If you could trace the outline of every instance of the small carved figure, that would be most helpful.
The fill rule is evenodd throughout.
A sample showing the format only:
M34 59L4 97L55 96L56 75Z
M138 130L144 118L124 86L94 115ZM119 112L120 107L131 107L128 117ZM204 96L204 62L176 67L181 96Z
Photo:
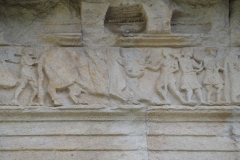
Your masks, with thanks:
M240 103L239 99L240 95L240 83L239 79L240 75L240 54L238 53L232 53L230 57L228 57L227 62L229 66L229 75L231 86L231 97L232 101L236 104L238 104Z
M202 92L202 86L199 82L196 73L197 73L203 70L202 63L202 61L199 65L194 59L192 59L193 56L191 52L187 52L183 53L183 49L181 52L183 56L178 58L179 60L180 67L182 71L183 72L181 89L187 91L187 102L190 103L195 103L192 99L193 92L195 92L195 93L201 102L201 103L205 103L203 99Z
M20 61L21 67L20 75L19 84L15 92L14 98L12 101L13 104L18 105L19 105L18 98L21 93L28 84L31 86L32 90L32 91L28 105L38 105L35 103L33 103L34 98L37 96L38 92L38 86L37 77L36 72L37 74L36 67L34 67L38 64L37 57L34 56L32 52L30 53L28 48L24 48L22 52L23 54Z
M217 99L216 101L217 103L221 103L221 93L224 86L224 82L221 77L219 73L219 71L223 71L223 68L220 67L219 62L215 60L215 58L217 54L217 49L213 48L209 48L211 49L207 49L206 51L208 55L204 60L204 67L206 70L205 76L203 82L207 90L207 103L213 103L211 100L211 96L213 95L214 91L215 88L216 90L216 95Z
M170 102L167 97L168 89L181 103L185 103L185 102L182 97L180 92L177 88L176 84L177 82L174 73L178 71L179 69L179 65L177 59L173 58L173 55L171 55L170 49L168 50L164 50L163 55L164 59L161 60L157 65L153 66L150 64L149 68L154 70L155 71L159 70L160 68L160 74L158 80L157 78L156 86L158 94L164 99L166 104L170 104Z
M139 100L148 100L148 96L144 93L143 93L139 87L139 78L141 78L144 74L144 70L146 67L146 62L150 55L150 53L146 55L141 54L140 52L136 50L132 51L131 55L129 54L124 54L121 48L120 53L122 57L122 58L117 59L118 63L123 66L126 76L127 74L126 85L124 89L125 90L126 90L128 98L127 98L126 102L132 104L139 104Z

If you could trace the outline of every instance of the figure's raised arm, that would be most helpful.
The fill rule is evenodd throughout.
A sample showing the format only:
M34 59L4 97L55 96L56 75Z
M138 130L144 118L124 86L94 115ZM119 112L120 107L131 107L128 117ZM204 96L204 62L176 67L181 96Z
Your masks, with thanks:
M158 71L160 68L162 64L162 63L163 62L159 61L155 64L154 65L152 61L148 61L146 64L146 68L150 69L154 71Z

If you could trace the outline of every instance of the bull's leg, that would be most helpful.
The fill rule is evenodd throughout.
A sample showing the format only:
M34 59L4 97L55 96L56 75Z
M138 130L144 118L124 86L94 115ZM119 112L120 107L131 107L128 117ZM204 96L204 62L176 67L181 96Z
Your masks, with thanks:
M58 106L62 105L62 104L61 100L57 97L56 88L55 89L51 83L49 83L48 88L48 92L50 95L53 101L54 105L54 106Z
M73 101L76 105L77 104L79 103L78 97L77 97L80 93L81 95L81 91L78 90L75 84L74 84L70 86L69 89L69 96Z
M16 90L15 92L14 99L13 98L12 102L14 105L19 105L18 98L21 93L26 86L28 82L28 80L24 78L22 78L21 80L20 78L19 85Z
M70 86L69 89L69 96L73 101L75 104L87 104L87 102L81 101L77 96L81 94L83 92L85 92L76 84L74 84Z

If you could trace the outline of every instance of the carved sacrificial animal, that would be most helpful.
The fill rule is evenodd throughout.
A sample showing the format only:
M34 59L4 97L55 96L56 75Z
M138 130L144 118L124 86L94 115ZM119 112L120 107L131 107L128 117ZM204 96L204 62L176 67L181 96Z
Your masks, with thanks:
M140 78L144 75L144 71L146 67L146 62L149 57L150 57L150 53L141 53L140 51L136 50L131 50L124 52L123 53L123 49L120 49L120 53L122 58L117 59L118 63L122 66L127 77L125 84L126 84L123 90L126 91L126 95L128 95L128 98L125 99L126 103L135 104L139 104L139 101L144 101L149 100L148 96L140 89L139 77Z

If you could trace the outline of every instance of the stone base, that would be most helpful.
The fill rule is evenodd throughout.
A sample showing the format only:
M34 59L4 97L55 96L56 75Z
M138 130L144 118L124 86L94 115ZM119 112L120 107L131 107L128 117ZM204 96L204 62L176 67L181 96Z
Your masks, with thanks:
M0 160L24 160L28 159L41 160L77 160L81 159L88 160L92 159L97 160L134 160L177 160L181 159L188 160L200 160L204 159L219 160L233 160L240 159L240 138L240 107L236 106L231 106L225 107L219 106L215 107L203 106L194 107L174 106L164 106L160 107L148 106L94 106L71 106L54 108L46 107L9 107L1 106L0 111Z

